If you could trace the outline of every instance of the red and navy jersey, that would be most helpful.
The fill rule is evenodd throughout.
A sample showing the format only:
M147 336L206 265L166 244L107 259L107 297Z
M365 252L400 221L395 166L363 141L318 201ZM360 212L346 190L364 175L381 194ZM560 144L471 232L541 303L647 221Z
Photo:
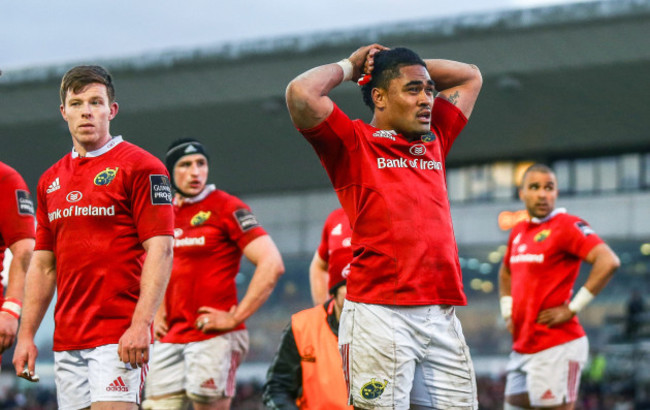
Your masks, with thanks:
M0 162L0 270L2 273L4 256L7 247L20 240L35 237L35 231L34 208L30 193L25 182L18 172L4 163ZM0 304L2 301L3 287L0 282Z
M46 171L39 180L38 191L36 250L52 251L56 260L57 296L55 314L54 351L84 349L117 342L129 326L140 291L140 280L145 253L142 243L155 236L173 235L173 212L171 204L171 187L166 169L159 160L141 148L115 137L101 149L82 157L68 154Z
M200 306L207 306L226 311L238 303L235 278L239 271L243 250L254 239L267 234L247 205L236 197L216 189L213 185L208 185L200 195L174 204L175 220L174 259L172 273L165 297L166 318L169 329L165 337L160 340L166 343L186 343L209 339L220 333L205 334L194 327ZM243 323L233 330L244 329Z
M378 129L359 120L352 120L335 105L333 111L327 119L314 128L300 131L313 146L326 170L353 229L352 244L354 256L347 284L347 298L355 302L393 305L466 304L447 194L445 170L445 159L455 139L467 123L467 119L457 107L442 98L436 98L432 112L431 133L424 135L421 140L411 142L395 131Z
M330 289L348 276L350 267L349 266L352 260L352 251L351 244L352 230L347 216L342 208L338 208L330 213L324 224L321 236L321 242L318 248L318 253L321 258L328 263L328 289Z
M582 337L585 333L576 316L567 322L550 328L537 322L537 317L542 310L568 303L572 295L574 283L578 275L581 262L595 246L603 242L586 222L575 216L567 214L563 209L556 209L551 215L542 221L522 221L512 229L504 259L504 265L511 273L511 295L513 299L512 318L514 327L513 342L513 350L527 354L534 353Z

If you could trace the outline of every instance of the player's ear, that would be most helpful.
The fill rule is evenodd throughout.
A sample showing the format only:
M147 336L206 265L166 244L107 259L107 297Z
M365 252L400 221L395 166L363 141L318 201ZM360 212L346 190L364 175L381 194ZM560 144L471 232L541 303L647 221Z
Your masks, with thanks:
M381 110L382 109L386 107L386 102L387 94L386 90L376 87L371 90L371 94L373 102L376 108Z
M119 110L119 106L117 102L112 102L110 105L110 109L109 120L112 120L117 114Z

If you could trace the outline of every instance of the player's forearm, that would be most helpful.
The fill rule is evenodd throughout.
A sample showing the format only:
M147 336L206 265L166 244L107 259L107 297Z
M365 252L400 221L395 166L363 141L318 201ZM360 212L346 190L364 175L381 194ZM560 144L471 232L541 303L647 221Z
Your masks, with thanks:
M327 263L316 252L309 267L310 288L313 302L315 306L322 304L328 299L328 291L327 287L328 279Z
M267 258L259 261L247 290L244 296L238 305L233 315L237 323L242 323L258 310L266 301L272 292L279 278L284 272L284 266L279 255Z
M13 257L8 270L7 285L5 295L5 299L11 298L23 301L24 296L25 280L26 275L33 252L35 240L31 238L26 238L16 242L9 247L12 253Z
M482 81L481 73L476 65L441 59L427 59L425 61L430 77L434 82L437 91L443 91L447 89L469 84L473 85L480 88Z
M588 290L595 296L600 293L610 280L620 265L620 261L614 252L606 245L597 251L594 257L591 271L584 286Z
M511 276L509 270L502 265L499 271L499 296L511 296Z
M33 339L36 332L39 327L53 297L56 286L56 275L55 260L52 252L48 251L36 251L33 258L25 279L25 296L23 302L21 321L18 334L18 338L24 338Z
M332 89L339 85L343 80L343 69L338 65L334 63L314 68L302 74L289 83L286 92L286 99L290 115L295 126L302 129L312 127L327 119L333 108L333 104L328 95Z
M148 243L146 247L147 253L143 266L140 288L140 295L133 314L132 323L134 324L138 323L148 325L152 323L155 315L161 305L171 273L173 254L172 240L171 236L161 236L147 240Z

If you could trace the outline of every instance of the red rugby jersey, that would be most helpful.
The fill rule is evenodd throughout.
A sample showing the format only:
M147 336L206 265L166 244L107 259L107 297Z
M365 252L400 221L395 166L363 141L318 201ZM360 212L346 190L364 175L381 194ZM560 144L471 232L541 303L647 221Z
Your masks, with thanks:
M18 172L4 163L0 162L0 268L0 273L3 269L3 262L6 249L11 245L19 240L35 237L35 231L34 208L30 193L25 182ZM2 303L3 287L0 282L0 303Z
M315 128L300 131L313 146L326 170L353 229L352 244L354 256L347 284L347 298L356 302L393 305L466 304L448 200L445 173L445 159L455 139L467 123L467 119L457 107L442 98L436 98L432 110L431 133L424 136L421 141L410 142L401 135L389 130L380 130L359 120L352 121L335 105L332 114Z
M41 176L38 186L37 231L35 249L53 251L56 259L57 279L57 299L55 311L54 351L83 349L116 343L130 324L140 290L140 279L145 253L141 243L154 236L173 235L173 211L171 205L171 187L166 169L159 160L141 148L115 137L107 145L83 158L68 153Z
M318 248L318 253L321 258L328 263L328 289L330 289L347 277L349 270L349 265L352 260L352 251L351 244L352 230L348 219L343 209L339 208L330 213L324 224L321 237L321 242Z
M205 334L194 327L200 306L207 306L226 311L238 303L235 278L239 271L243 250L252 240L267 234L247 205L239 199L215 188L209 184L199 196L183 201L181 205L174 204L175 220L174 260L171 278L166 292L165 303L169 331L160 341L167 343L186 343L208 339L222 333ZM243 323L234 330L246 328Z
M581 262L595 246L603 242L594 232L588 224L576 216L566 214L564 209L559 208L541 222L522 221L512 229L504 259L504 263L511 273L511 295L513 299L512 319L514 324L513 349L520 353L531 354L582 337L585 333L576 316L564 324L550 328L536 322L539 312L545 309L558 306L569 302L572 295L574 283L578 275Z

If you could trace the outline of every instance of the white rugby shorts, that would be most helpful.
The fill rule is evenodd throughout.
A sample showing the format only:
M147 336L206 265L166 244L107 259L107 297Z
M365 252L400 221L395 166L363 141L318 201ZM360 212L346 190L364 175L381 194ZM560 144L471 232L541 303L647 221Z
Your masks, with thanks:
M555 406L576 401L579 387L581 372L585 365L588 358L589 343L586 336L531 354L523 354L512 351L507 368L507 377L505 391L506 397L527 392L532 406L537 407Z
M64 410L74 410L90 407L92 402L128 402L140 404L141 394L148 368L146 364L141 368L134 369L128 364L123 363L118 356L118 344L110 344L88 349L54 352L55 384L56 382L58 408Z
M414 405L425 408L477 409L478 405L475 375L468 348L453 306L443 305L413 306L394 306L357 303L346 300L341 314L339 332L339 347L342 356L345 377L349 392L349 403L362 408L385 409L407 409Z
M199 396L214 399L234 396L236 384L236 371L248 351L249 345L248 331L244 329L231 332L202 341L180 344L155 342L153 349L152 358L150 362L150 371L146 382L145 393L148 398L184 391Z

